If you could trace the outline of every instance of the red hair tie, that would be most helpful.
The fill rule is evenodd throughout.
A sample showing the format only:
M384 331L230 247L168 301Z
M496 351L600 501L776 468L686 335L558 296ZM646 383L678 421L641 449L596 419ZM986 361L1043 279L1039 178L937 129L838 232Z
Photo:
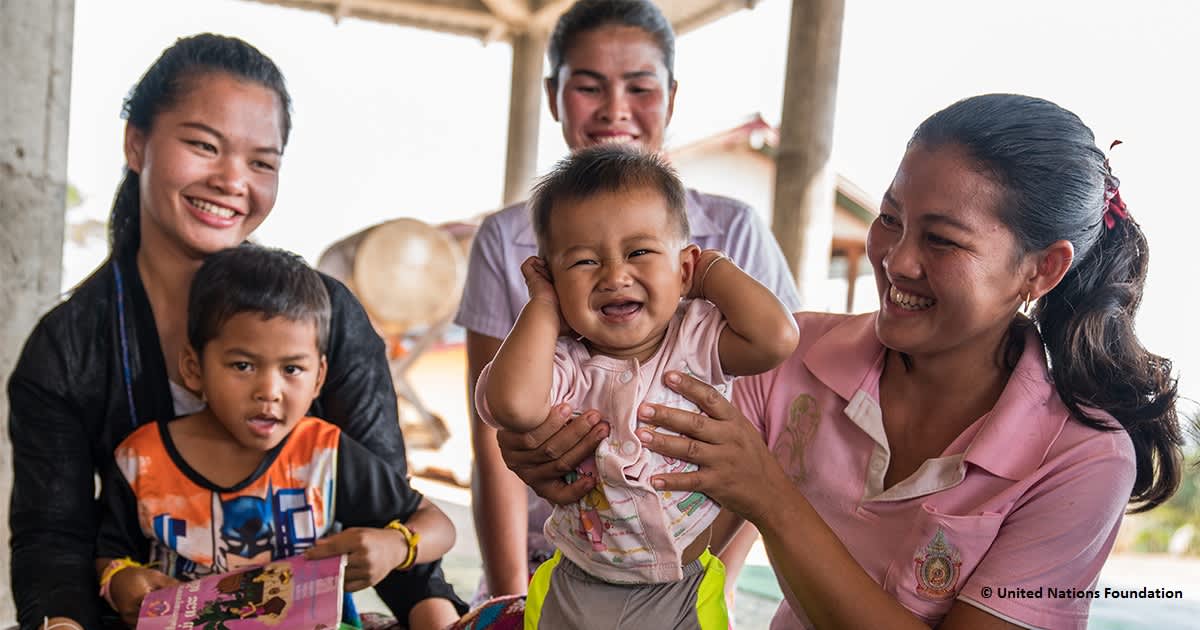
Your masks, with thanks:
M1104 162L1105 176L1105 190L1104 194L1105 206L1103 217L1106 229L1110 230L1114 228L1119 220L1125 220L1129 218L1127 207L1120 194L1119 188L1120 180L1113 175L1107 156ZM1121 144L1121 140L1114 140L1110 146L1110 150Z

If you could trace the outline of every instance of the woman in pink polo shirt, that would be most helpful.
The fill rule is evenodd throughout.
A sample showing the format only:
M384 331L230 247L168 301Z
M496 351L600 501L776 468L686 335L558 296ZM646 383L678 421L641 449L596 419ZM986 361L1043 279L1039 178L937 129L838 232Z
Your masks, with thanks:
M1118 184L1090 130L1072 113L1039 98L998 94L963 99L926 120L914 134L867 239L882 308L864 316L798 313L801 341L793 357L772 372L739 381L732 405L687 376L670 386L698 404L708 417L650 405L640 414L648 422L684 436L641 432L649 449L698 463L698 472L657 477L660 489L702 491L759 528L785 596L771 628L1004 628L1019 627L1084 628L1099 573L1130 500L1138 512L1166 501L1179 484L1181 433L1170 361L1143 349L1132 327L1147 270L1148 243L1120 197ZM509 465L547 497L559 502L578 492L551 479L547 454L568 452L581 430L571 427L545 439L553 423L539 433L500 436Z

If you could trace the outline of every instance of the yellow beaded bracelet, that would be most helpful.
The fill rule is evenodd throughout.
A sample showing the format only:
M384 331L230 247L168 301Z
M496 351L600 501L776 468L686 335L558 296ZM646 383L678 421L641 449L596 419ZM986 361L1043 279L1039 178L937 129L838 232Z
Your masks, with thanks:
M399 532L405 537L407 544L407 554L404 560L394 569L403 571L412 567L415 562L417 555L417 546L420 540L420 535L410 529L402 522L398 518L388 523L384 528L395 530Z
M110 561L103 571L99 580L100 588L99 594L103 598L115 609L110 593L111 582L114 576L119 572L125 569L132 568L145 568L149 566L138 562L127 556L126 557L114 559Z

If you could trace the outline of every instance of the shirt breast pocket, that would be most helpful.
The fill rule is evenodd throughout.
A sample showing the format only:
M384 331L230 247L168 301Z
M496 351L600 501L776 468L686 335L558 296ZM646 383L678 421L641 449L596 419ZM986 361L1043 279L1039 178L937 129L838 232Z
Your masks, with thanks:
M893 560L884 581L884 588L908 609L931 623L936 623L947 613L957 595L991 546L1003 521L1002 514L987 512L971 515L956 515L944 513L928 503L923 503L917 513L915 522Z

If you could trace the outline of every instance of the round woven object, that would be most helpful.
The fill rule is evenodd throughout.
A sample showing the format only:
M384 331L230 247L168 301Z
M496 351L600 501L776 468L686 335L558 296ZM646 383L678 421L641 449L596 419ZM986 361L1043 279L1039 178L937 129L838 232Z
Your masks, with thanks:
M389 221L372 228L358 247L354 257L353 286L360 299L384 332L391 334L402 334L409 329L436 323L452 315L458 305L466 273L465 257L460 246L444 232L416 219L404 218Z

